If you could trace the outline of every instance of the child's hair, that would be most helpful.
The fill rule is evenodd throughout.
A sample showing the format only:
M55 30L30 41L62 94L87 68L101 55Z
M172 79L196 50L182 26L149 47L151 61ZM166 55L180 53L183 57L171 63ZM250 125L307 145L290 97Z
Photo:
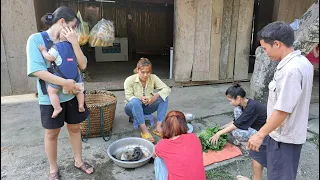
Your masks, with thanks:
M239 96L243 98L246 96L246 92L242 89L244 88L241 88L241 85L236 82L234 82L232 86L227 89L225 94L227 95L225 96L228 96L234 99L238 98L236 97Z
M152 65L149 59L143 57L141 58L140 58L135 69L134 68L134 73L138 73L138 70L145 66L150 66L151 70L152 73Z

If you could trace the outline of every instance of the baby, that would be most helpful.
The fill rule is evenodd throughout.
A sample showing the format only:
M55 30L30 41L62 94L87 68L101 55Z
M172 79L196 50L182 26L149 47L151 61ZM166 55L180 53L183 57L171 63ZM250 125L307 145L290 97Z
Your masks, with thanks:
M79 112L85 112L84 103L83 84L79 69L78 68L77 60L71 44L67 40L64 35L60 31L59 39L60 41L52 46L48 52L44 45L39 45L38 47L41 52L43 56L50 64L55 63L56 66L53 73L58 76L67 79L74 79L77 83L77 85L81 85L81 91L77 92L76 97L78 101L78 105ZM47 90L51 103L54 109L53 113L51 117L54 118L58 116L62 109L59 98L58 93L62 88L61 86L54 84L49 83Z

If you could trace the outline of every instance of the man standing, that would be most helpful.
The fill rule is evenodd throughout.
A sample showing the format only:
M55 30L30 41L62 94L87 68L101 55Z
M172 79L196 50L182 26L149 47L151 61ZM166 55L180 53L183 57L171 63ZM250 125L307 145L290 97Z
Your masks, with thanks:
M311 96L313 80L313 65L303 56L299 50L293 50L294 34L293 29L287 24L283 22L273 22L264 27L258 34L259 39L262 47L271 60L280 61L276 69L273 80L269 83L269 94L267 106L267 122L258 132L249 139L248 148L252 150L258 151L265 137L267 144L267 151L266 155L267 163L267 172L268 180L295 180L299 162L302 144L306 142L309 108Z

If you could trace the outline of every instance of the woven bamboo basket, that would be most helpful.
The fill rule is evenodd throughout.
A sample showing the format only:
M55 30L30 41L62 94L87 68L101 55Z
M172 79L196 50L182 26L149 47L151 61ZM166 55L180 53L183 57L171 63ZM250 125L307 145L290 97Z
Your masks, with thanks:
M117 100L116 96L112 93L108 91L102 90L94 90L92 91L84 93L86 94L85 101L87 106L90 113L90 114L86 120L80 123L80 127L82 136L82 138L98 137L102 136L105 141L105 135L106 135L110 134L109 137L110 138L111 133L114 119L115 115Z

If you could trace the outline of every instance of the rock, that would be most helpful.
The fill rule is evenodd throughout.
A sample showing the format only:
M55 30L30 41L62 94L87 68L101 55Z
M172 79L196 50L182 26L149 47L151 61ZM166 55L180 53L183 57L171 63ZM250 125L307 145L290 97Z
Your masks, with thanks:
M255 54L256 58L254 67L254 71L251 78L251 84L250 89L252 98L264 104L267 104L268 94L268 84L272 79L274 75L278 61L271 61L269 57L265 53L261 47L257 47ZM295 36L294 49L298 49L301 50L302 54L307 54L312 51L312 50L319 42L319 1L314 3L300 19L299 29L295 32Z
M295 34L294 50L295 49L300 49L303 54L307 54L311 52L313 48L317 46L318 43L319 45L319 0L318 2L313 4L299 20L300 21L299 28Z
M255 54L256 58L254 67L254 71L252 75L250 89L252 98L264 104L267 104L268 96L268 85L269 83L272 79L278 63L278 61L273 61L268 57L263 49L260 46L256 49Z

